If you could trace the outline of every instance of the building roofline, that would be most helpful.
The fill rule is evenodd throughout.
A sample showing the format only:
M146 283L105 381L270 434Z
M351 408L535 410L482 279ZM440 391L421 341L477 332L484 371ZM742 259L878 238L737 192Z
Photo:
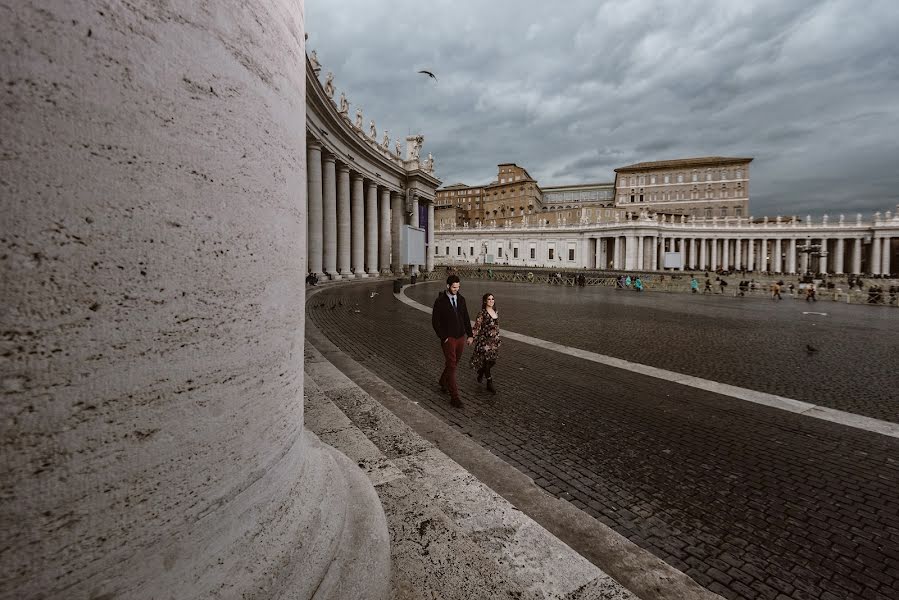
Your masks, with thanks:
M731 157L712 156L708 157L701 157L643 162L625 166L614 169L615 173L657 169L680 168L694 166L707 166L727 164L738 164L747 163L753 161L754 157Z

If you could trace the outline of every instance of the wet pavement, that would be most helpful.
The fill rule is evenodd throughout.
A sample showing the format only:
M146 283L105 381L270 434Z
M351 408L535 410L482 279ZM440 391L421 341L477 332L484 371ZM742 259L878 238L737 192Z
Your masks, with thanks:
M884 599L899 595L899 440L624 371L506 339L495 374L499 394L487 395L467 367L459 369L463 409L453 409L436 385L443 359L427 315L398 302L386 281L322 289L307 305L308 316L336 346L394 387L534 479L543 489L566 500L727 598ZM502 328L637 362L896 422L899 315L895 309L707 296L647 294L592 288L581 289L493 283ZM410 296L430 305L441 285L425 284L411 289ZM488 282L463 282L463 293L475 307Z

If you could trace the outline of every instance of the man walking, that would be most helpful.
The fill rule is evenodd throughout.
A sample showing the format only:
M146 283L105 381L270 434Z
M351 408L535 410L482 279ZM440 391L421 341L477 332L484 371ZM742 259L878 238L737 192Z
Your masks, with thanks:
M441 390L450 392L452 406L461 407L456 378L456 367L463 353L466 342L470 345L473 337L470 320L464 297L458 292L461 286L459 276L451 275L446 278L446 289L438 295L434 303L432 311L432 326L440 341L446 364L439 380Z

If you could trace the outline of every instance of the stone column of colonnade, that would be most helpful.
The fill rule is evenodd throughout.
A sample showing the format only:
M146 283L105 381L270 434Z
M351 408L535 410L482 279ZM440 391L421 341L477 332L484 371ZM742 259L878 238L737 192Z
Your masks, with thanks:
M776 238L773 243L774 247L773 253L771 270L777 273L783 272L782 262L781 238Z
M742 270L743 266L742 251L743 253L743 240L739 238L734 240L734 270Z
M378 237L379 233L378 212L378 185L374 182L370 181L367 187L365 201L365 256L364 261L367 274L375 276L379 274L378 261Z
M351 224L350 171L348 166L342 163L337 166L337 204L336 208L337 230L337 266L339 277L348 278L352 276L351 265Z
M887 275L891 274L891 237L883 237L882 240L881 261L882 259L881 272L882 274Z
M307 244L308 259L307 264L307 270L317 274L323 274L322 251L323 244L322 231L323 190L322 175L322 146L317 140L307 140L307 147L307 233L308 237Z
M394 275L399 276L403 274L403 265L400 263L401 259L400 242L401 243L400 229L405 222L404 215L404 198L400 193L390 191L392 212L391 241L391 267Z
M870 263L869 272L875 275L881 274L882 270L882 264L881 255L882 245L880 238L874 237L871 242L870 257Z
M408 225L416 228L420 227L419 210L419 201L418 196L413 194L412 199L411 215L409 217ZM414 274L416 275L420 273L419 264L408 264L410 275Z
M0 303L16 322L7 329L19 347L4 360L2 518L3 553L0 598L388 598L390 593L390 537L377 493L357 465L304 428L304 313L307 240L306 87L303 0L216 0L214 11L194 10L189 0L174 0L161 15L190 14L189 22L146 18L157 2L105 2L102 16L89 9L101 3L6 2L0 26L2 37L16 42L0 47L3 77L32 85L5 86L0 122L4 149L0 178L15 194L3 194L4 274ZM208 94L198 103L179 77L159 75L163 64L168 74L185 73L195 82L228 82L228 94ZM89 147L101 142L137 158L133 162L96 160ZM182 126L167 127L152 106L170 107ZM213 240L234 252L196 252L196 248ZM76 81L90 82L90 93L66 93ZM46 189L57 190L66 201L47 206ZM60 243L59 226L85 244ZM33 101L36 88L60 103ZM53 260L33 261L32 252L52 253Z
M862 256L862 238L853 238L852 259L852 274L861 274Z
M835 249L834 272L837 274L844 274L844 259L845 247L844 238L840 237L835 240Z
M323 270L332 280L339 277L337 269L337 203L336 158L331 154L326 154L323 158L323 223L322 228Z
M434 235L434 214L435 210L433 201L427 204L428 218L428 223L426 245L426 272L431 273L434 268L434 256L435 252Z
M789 247L787 261L787 272L790 274L795 274L797 269L796 259L797 251L797 242L796 238L790 238L789 243Z
M820 242L823 251L825 251L826 255L820 257L820 262L819 271L823 273L832 273L833 257L833 253L830 251L829 238L822 238Z
M367 277L364 265L366 242L365 238L364 187L364 182L361 174L354 172L351 175L352 184L351 188L350 217L347 224L350 228L351 250L351 269L356 278Z
M391 210L390 191L383 187L380 192L379 216L378 257L379 273L390 273L390 261L392 237L391 226Z
M689 255L689 265L691 270L697 269L697 238L690 238L689 242L690 246Z

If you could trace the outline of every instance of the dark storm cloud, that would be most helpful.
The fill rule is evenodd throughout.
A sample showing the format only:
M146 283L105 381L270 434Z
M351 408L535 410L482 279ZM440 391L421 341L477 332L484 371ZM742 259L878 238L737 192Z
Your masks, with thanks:
M899 57L894 40L899 38L899 3L887 0L859 4L851 0L727 2L689 1L662 3L651 0L583 1L559 4L531 1L485 3L456 1L330 2L306 1L309 48L316 48L325 71L334 71L337 88L364 107L366 123L370 117L393 137L422 132L426 151L434 153L438 176L446 183L480 184L493 180L498 162L517 162L545 185L613 180L613 168L634 162L704 155L754 156L750 203L755 214L832 213L895 209L899 184ZM416 73L421 68L435 72L438 82Z

